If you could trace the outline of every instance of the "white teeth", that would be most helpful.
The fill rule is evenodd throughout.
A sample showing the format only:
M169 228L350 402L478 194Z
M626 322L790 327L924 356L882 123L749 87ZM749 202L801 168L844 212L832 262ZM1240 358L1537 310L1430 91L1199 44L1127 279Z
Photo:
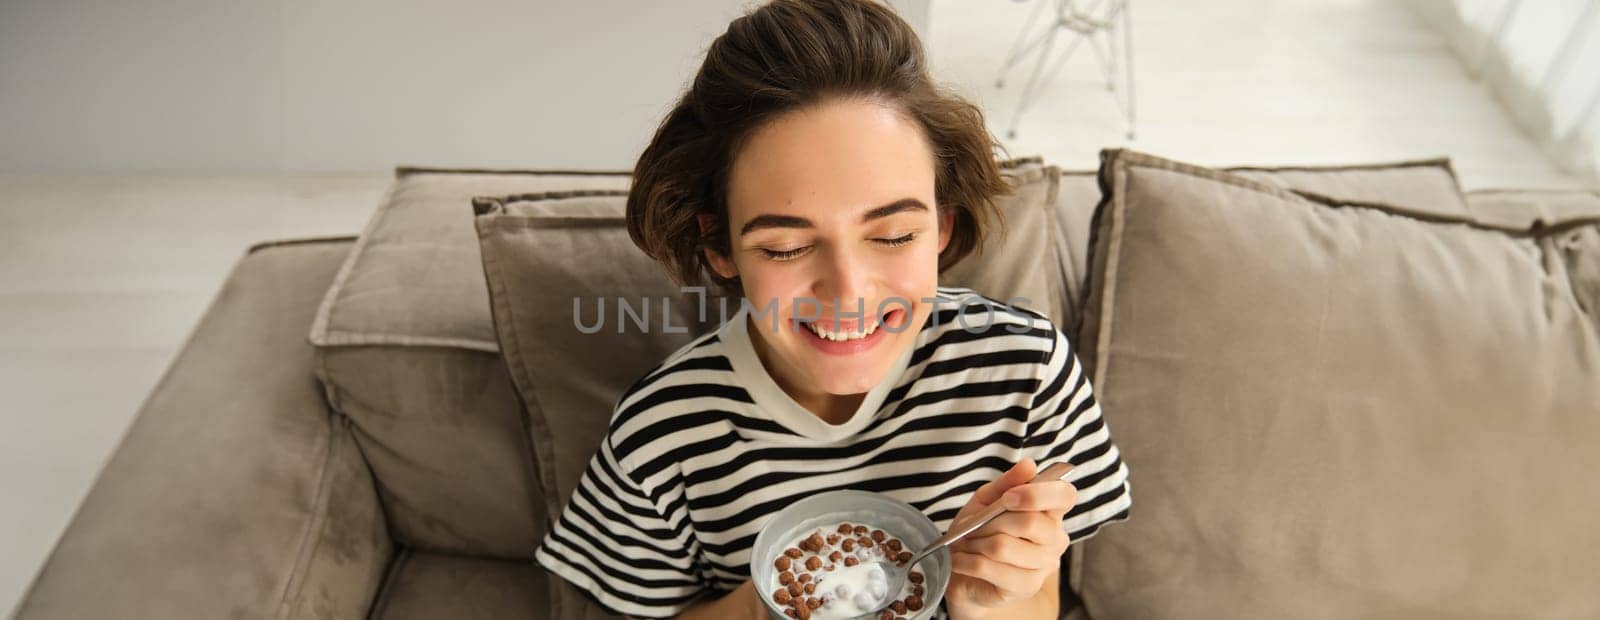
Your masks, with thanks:
M820 321L805 324L810 327L812 331L822 338L837 342L860 339L873 334L878 329L879 325L876 321L863 332L859 330L848 330L840 332L835 332L825 329L819 325Z

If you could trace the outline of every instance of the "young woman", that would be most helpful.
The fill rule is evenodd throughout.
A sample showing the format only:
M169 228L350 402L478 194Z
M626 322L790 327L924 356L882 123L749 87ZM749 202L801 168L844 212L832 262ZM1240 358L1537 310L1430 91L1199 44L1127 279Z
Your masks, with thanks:
M938 274L979 246L998 197L1008 191L980 110L931 81L918 36L895 12L871 0L777 0L735 20L711 45L692 85L662 123L637 163L627 209L632 240L685 285L711 280L744 302L730 320L675 352L618 398L610 428L579 486L536 554L539 563L613 612L634 617L764 618L760 595L749 580L750 548L765 521L793 501L820 492L848 487L883 493L923 510L941 529L1000 500L1013 509L951 548L953 573L940 618L1055 618L1058 613L1058 566L1070 542L1090 537L1104 524L1127 519L1131 500L1126 472L1070 343L1043 315L964 289L938 286ZM1064 481L1028 483L1037 470L1063 460L1076 466Z

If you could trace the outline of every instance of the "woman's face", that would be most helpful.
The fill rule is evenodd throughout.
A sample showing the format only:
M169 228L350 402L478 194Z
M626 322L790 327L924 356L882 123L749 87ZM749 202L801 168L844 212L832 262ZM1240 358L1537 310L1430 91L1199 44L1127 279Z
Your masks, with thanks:
M753 310L750 331L755 345L776 381L805 406L808 400L865 393L880 383L903 351L912 345L933 306L923 300L936 295L938 256L948 242L953 217L938 215L935 200L935 159L918 125L879 103L859 100L835 100L783 116L756 130L734 163L728 185L730 257L707 253L714 267L726 277L739 276ZM843 342L817 335L810 324L843 334ZM771 315L757 315L775 301L778 330L773 332ZM876 324L873 334L857 339L851 329L863 332ZM865 317L842 316L864 309Z

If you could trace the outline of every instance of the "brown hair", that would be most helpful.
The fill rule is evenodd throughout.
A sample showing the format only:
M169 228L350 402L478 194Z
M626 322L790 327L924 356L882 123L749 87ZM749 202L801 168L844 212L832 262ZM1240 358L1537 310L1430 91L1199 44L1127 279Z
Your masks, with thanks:
M727 197L728 174L745 141L762 125L792 111L834 99L857 98L882 101L922 127L935 159L935 197L940 213L952 208L956 215L951 240L938 259L941 273L981 245L989 215L1002 222L995 200L1015 190L1003 178L993 148L1005 149L988 133L980 108L934 82L928 74L923 46L915 31L893 11L876 0L774 0L736 19L711 43L693 83L663 120L636 163L627 203L627 227L634 243L666 268L678 285L700 285L703 273L728 293L741 292L740 278L724 279L706 264L704 248L731 257ZM711 214L715 223L708 234L702 234L697 214Z

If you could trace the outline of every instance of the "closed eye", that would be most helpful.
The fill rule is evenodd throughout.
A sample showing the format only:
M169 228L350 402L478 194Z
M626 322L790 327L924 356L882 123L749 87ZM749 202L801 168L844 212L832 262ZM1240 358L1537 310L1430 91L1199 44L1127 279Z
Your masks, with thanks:
M900 237L889 239L878 239L879 242L889 247L899 247L911 242L916 237L916 233L911 233Z
M758 248L767 259L781 262L795 259L809 250L811 246L803 246L787 250L771 250L764 248ZM887 247L900 247L912 242L917 237L917 233L911 233L898 237L873 240Z
M762 253L769 259L777 261L783 261L790 260L797 257L809 249L808 245L789 250L777 251L759 248Z

